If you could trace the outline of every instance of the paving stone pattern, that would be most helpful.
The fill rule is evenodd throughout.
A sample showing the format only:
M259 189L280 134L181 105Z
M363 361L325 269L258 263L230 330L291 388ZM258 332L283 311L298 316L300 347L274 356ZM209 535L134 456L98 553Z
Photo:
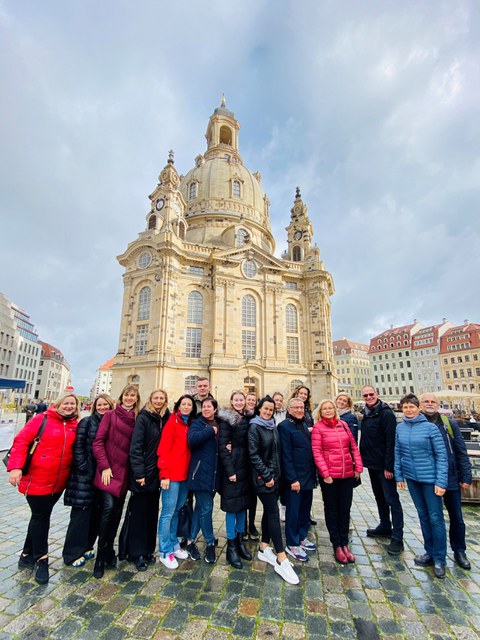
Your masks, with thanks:
M314 511L319 523L311 532L319 551L309 554L309 563L295 563L302 582L297 586L286 585L270 566L255 560L242 570L235 570L226 564L224 517L219 508L215 509L214 522L219 541L217 564L212 566L203 562L181 561L178 570L170 571L158 563L142 573L137 572L133 564L122 561L116 570L106 570L103 580L92 578L93 561L78 569L63 566L61 552L69 511L61 502L56 506L52 517L50 584L38 587L29 571L16 568L30 514L25 499L7 484L6 473L0 487L0 639L98 639L113 640L154 639L225 640L233 638L256 638L264 640L338 639L381 640L474 640L480 627L480 508L474 505L466 507L468 554L473 566L469 573L454 565L450 551L448 559L447 577L444 581L434 580L431 568L416 568L412 558L422 551L420 530L415 510L407 492L402 494L406 520L405 551L400 558L388 556L385 549L387 542L365 537L366 528L377 523L377 515L367 477L355 492L352 513L352 547L357 563L343 568L335 563L323 519L323 508L320 490L315 490ZM252 542L250 546L254 553L257 546Z

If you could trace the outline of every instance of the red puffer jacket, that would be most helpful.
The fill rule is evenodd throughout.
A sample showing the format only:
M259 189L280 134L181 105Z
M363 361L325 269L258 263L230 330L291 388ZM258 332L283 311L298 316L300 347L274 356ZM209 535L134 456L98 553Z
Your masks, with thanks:
M77 418L66 419L59 415L55 409L52 407L46 410L47 419L44 432L33 455L29 471L26 475L22 476L19 487L19 491L24 494L35 495L47 495L63 491L66 487L73 461L73 447L77 424ZM22 468L25 462L28 450L38 432L45 414L41 413L30 420L15 438L11 451L8 467L8 471Z
M361 473L363 470L363 463L358 449L352 434L347 424L340 420L330 426L322 420L315 424L312 433L312 448L315 462L320 474L324 478L328 477L337 478L346 478L353 477L355 471Z
M179 412L170 415L170 416L163 429L157 452L158 458L159 475L160 479L168 479L171 481L186 481L188 476L188 471L191 455L188 447L187 438L189 427L183 420Z

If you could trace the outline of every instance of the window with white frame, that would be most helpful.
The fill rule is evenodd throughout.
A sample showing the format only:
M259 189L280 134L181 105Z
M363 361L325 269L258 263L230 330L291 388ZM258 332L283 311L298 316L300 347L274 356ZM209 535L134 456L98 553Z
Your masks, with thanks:
M195 358L199 358L201 355L201 343L202 329L195 327L187 327L186 336L186 357Z
M256 327L256 303L254 298L250 295L246 295L242 300L242 327Z
M236 198L240 198L241 196L241 184L239 180L234 180L232 184L232 196Z
M294 364L299 364L299 342L297 336L287 336L286 340L287 342L287 358L289 363Z
M195 199L197 195L197 183L195 182L191 182L189 186L188 195L189 200Z
M200 376L194 375L188 375L190 376L186 376L185 381L184 391L187 393L194 393L195 391L196 383L199 377Z
M151 291L150 287L146 286L140 290L138 304L138 320L148 320L150 317L151 295Z
M187 321L189 323L198 324L202 324L203 320L203 297L201 293L197 291L192 291L188 296Z
M135 355L144 355L147 349L148 333L148 324L137 325L136 333L135 346Z
M245 229L241 228L236 231L236 247L240 247L244 246L247 242L249 238L249 234Z
M244 359L254 359L256 356L256 332L253 330L242 330L242 355Z
M256 356L256 302L252 295L246 295L242 300L242 354L244 359L254 359Z
M287 304L286 307L285 317L286 319L286 333L298 333L298 316L296 307L292 304Z

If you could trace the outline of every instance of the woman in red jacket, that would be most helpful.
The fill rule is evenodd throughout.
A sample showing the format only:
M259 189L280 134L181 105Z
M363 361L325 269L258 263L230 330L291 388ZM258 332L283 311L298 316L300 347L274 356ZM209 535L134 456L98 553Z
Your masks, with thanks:
M351 506L353 495L353 478L358 479L363 470L362 460L353 436L347 424L339 419L335 405L331 400L323 400L314 412L315 423L312 433L312 448L315 462L322 480L321 487L323 498L326 524L334 550L335 558L341 565L356 561L348 546L348 538Z
M173 569L178 567L177 559L186 559L188 555L187 551L181 549L177 538L178 514L187 497L187 481L190 458L190 452L187 442L188 429L197 412L195 400L191 395L185 394L178 399L174 406L174 412L169 418L163 429L158 449L158 462L162 502L162 507L158 526L159 548L159 560L166 568Z
M97 464L93 486L100 491L101 507L102 511L99 526L97 555L93 573L95 578L102 578L106 564L110 568L116 567L117 559L114 550L114 543L120 521L129 484L129 451L136 418L140 403L140 395L137 387L133 385L128 385L122 390L115 409L106 413L103 417L98 429L92 448Z
M35 581L40 584L47 584L49 579L48 558L48 535L52 510L65 488L73 462L73 447L80 408L79 399L73 394L69 393L61 396L45 413L39 414L29 421L14 439L8 466L10 485L18 487L19 491L25 495L31 511L31 516L22 553L18 562L19 568L35 569ZM28 472L24 476L22 470L29 450L40 429L45 416L44 429L32 458Z

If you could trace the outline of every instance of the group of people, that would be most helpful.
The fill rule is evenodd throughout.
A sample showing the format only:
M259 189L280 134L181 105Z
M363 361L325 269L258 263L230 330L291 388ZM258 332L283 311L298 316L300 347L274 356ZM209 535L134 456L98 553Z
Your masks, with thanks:
M395 478L401 490L406 480L419 513L425 540L425 554L414 561L422 566L434 564L439 578L438 564L445 566L445 548L440 546L442 511L425 486L432 470L435 499L447 488L446 442L452 439L455 449L460 448L457 430L438 429L435 412L428 413L426 399L423 419L411 407L414 397L403 399L405 419L397 429L394 414L370 386L364 389L365 408L358 450L358 424L349 394L340 393L335 400L322 400L312 413L310 389L300 384L285 404L280 392L258 399L255 394L233 391L228 406L220 410L207 378L197 380L196 393L179 396L170 413L166 390L154 389L142 409L138 387L127 384L116 403L105 393L94 400L91 414L78 422L81 407L74 393L66 393L45 411L46 422L36 415L15 437L8 466L9 482L25 495L32 513L18 567L32 569L39 584L48 583L48 533L52 509L61 496L72 511L63 549L64 562L77 568L95 556L93 575L101 579L106 568L114 568L118 562L114 544L118 532L127 494L131 493L121 534L124 555L142 572L155 562L158 542L158 560L169 569L176 569L179 559L199 560L201 555L196 543L200 530L205 540L204 561L212 565L218 559L212 518L215 493L220 494L220 508L225 514L227 563L238 569L253 558L245 539L258 541L257 559L269 564L290 585L300 582L289 557L304 563L317 547L308 537L314 488L320 483L328 532L336 561L341 564L356 562L349 545L350 513L354 490L365 465L368 469L380 516L379 526L366 532L371 536L392 535L387 551L394 554L403 551L403 517ZM458 478L453 489L454 468L462 483L470 483L464 458L451 464L452 487L446 507L461 520ZM469 569L459 523L452 544L458 564ZM191 505L185 540L178 535L179 516ZM431 464L420 475L413 443L418 441L423 462L427 457ZM255 525L258 500L263 507L260 535ZM285 508L285 541L281 528L280 507ZM23 467L34 443L29 469ZM418 438L413 439L407 429L413 429Z

